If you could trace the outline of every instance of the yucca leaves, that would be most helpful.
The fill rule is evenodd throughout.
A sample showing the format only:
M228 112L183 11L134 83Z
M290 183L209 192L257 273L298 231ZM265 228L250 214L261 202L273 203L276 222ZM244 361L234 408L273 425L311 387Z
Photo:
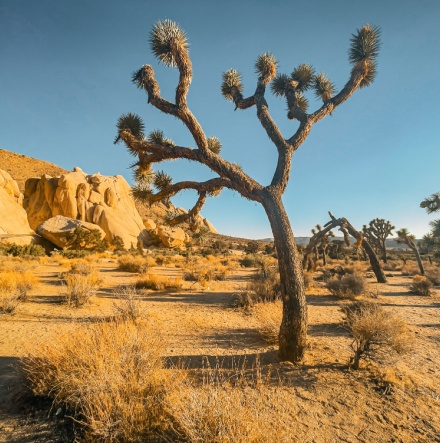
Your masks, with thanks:
M277 74L271 83L271 92L276 96L281 97L286 95L287 82L289 81L289 77L287 75L283 74Z
M378 55L380 47L380 28L378 27L367 24L360 29L358 29L356 34L352 34L350 41L349 58L350 62L354 65L361 61L370 60L374 60Z
M299 64L294 70L291 74L290 78L298 83L297 88L296 86L297 91L302 92L306 91L311 85L314 77L314 70L312 66L307 64Z
M297 92L296 90L295 94L296 104L302 111L306 113L308 109L308 101L301 92Z
M143 137L144 133L144 124L142 120L138 115L130 113L126 113L128 114L124 114L118 119L117 126L118 133L126 130L130 132L134 136L138 138Z
M377 72L377 63L373 60L368 60L364 63L366 63L367 73L360 83L360 87L366 87L370 86L373 82L376 76Z
M118 119L117 126L117 135L113 143L116 144L121 140L120 135L122 131L128 131L137 138L142 139L144 136L144 124L142 120L137 114L128 113L123 115ZM138 151L127 144L127 149L130 154L134 156L138 156Z
M172 178L168 174L163 171L159 171L155 173L155 175L153 183L156 188L160 191L162 191L166 189L170 186L171 186L173 182Z
M172 53L172 46L173 42L180 49L187 51L189 46L185 32L181 29L177 23L167 19L168 20L160 21L155 25L150 33L150 43L152 51L157 58L165 65L171 67L176 67L177 65L174 55Z
M274 55L268 52L267 52L260 55L257 59L255 65L255 71L264 84L268 84L276 75L277 61Z
M147 66L145 65L138 70L133 72L132 75L132 81L138 88L146 90L146 84L147 86L146 80L147 80L145 71L144 66Z
M169 138L165 138L163 131L159 130L155 130L151 132L150 132L147 138L147 141L151 143L159 144L160 145L175 146L175 145L174 141Z
M217 137L213 136L212 136L207 139L208 144L208 149L214 153L217 154L219 154L221 150L222 146L221 142L220 141Z
M328 78L325 73L320 73L314 77L313 82L313 87L315 94L317 98L321 98L323 102L327 101L332 97L335 92L335 86Z
M223 73L222 78L221 92L224 97L228 100L234 102L234 92L235 90L241 94L243 88L242 83L241 75L236 69L231 69Z

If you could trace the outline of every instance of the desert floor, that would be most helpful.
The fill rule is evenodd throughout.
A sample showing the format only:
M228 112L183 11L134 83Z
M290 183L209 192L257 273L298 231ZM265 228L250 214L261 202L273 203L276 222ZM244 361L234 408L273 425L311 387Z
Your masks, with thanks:
M292 425L292 434L298 442L440 442L440 296L424 297L409 293L410 278L393 271L388 273L389 284L377 284L372 276L367 277L370 291L385 308L404 317L416 337L412 352L381 364L367 365L358 371L348 369L351 339L347 331L340 326L343 315L340 309L341 300L330 295L322 286L318 285L308 291L310 349L303 363L297 366L278 362L276 347L267 345L260 336L256 317L232 307L233 294L244 288L252 274L252 269L238 268L226 281L210 282L206 289L186 281L183 290L171 292L144 291L142 297L148 318L153 319L167 337L167 355L173 362L184 361L187 368L199 368L207 356L213 366L218 360L223 367L242 363L245 357L250 365L258 357L263 367L270 365L279 378L293 387L292 401L296 404L297 415ZM116 259L101 258L96 261L103 283L89 305L74 309L62 304L63 287L59 275L69 267L66 263L48 259L35 265L34 272L41 280L30 294L28 301L20 304L14 315L0 315L0 442L53 442L68 441L63 427L49 406L33 401L24 392L23 381L14 369L18 362L39 343L52 341L58 334L67 334L74 328L81 328L83 324L113 314L114 295L112 291L119 286L133 284L137 275L118 271ZM170 276L181 276L181 269L174 267L154 267L154 273Z

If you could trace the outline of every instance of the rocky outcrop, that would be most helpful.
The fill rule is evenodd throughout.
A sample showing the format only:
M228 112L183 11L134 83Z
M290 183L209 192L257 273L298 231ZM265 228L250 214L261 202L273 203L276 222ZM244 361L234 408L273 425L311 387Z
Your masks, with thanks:
M159 226L156 228L158 237L164 246L168 248L179 248L184 246L188 241L188 237L184 230L178 227Z
M47 240L49 241L59 248L65 248L69 249L72 245L73 240L72 236L77 228L81 228L87 232L95 231L99 233L101 240L105 238L106 234L100 227L92 223L91 223L58 215L51 218L42 223L37 229L37 233ZM90 243L85 242L80 245L82 249L92 249L95 247L95 243L90 244Z
M7 172L0 169L0 236L4 237L9 234L30 235L35 234L29 225L26 213L22 206L23 196L20 191L17 184ZM27 244L31 243L30 239ZM26 241L22 239L21 241Z
M113 177L103 176L98 173L89 176L78 167L71 172L63 174L59 177L51 177L45 174L40 178L30 178L25 182L24 206L26 210L31 228L36 229L45 221L58 215L97 225L105 232L105 239L111 243L115 237L121 237L125 248L136 247L140 240L144 245L148 242L149 238L140 216L130 195L130 186L122 176L118 175Z

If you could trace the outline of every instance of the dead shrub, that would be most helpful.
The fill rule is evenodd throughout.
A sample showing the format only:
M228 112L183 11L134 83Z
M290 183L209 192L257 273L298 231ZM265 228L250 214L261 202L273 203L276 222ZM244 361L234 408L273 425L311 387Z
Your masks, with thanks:
M372 358L383 356L391 351L398 353L402 353L406 351L410 348L412 341L412 337L409 332L406 324L402 318L391 314L383 309L383 307L376 303L367 301L357 301L342 307L342 311L345 313L344 325L349 330L353 337L352 347L354 354L350 361L350 366L358 370L361 359Z
M420 272L419 268L416 262L407 260L402 267L402 268L401 272L403 276L414 276L419 274Z
M79 422L84 424L85 441L126 442L155 441L168 430L172 422L164 405L164 398L176 382L181 373L164 369L162 356L164 352L164 341L153 328L140 327L128 322L96 323L75 328L68 334L58 334L50 343L44 344L31 355L22 360L23 368L34 394L51 397L56 407L66 407L66 415L70 415Z
M277 301L272 303L261 303L254 305L252 311L258 322L258 330L263 340L269 344L274 345L278 344L278 339L281 321L282 319L282 301Z
M115 315L119 317L124 321L129 321L136 323L140 319L144 317L146 312L146 307L140 298L140 296L137 292L135 287L131 286L124 286L126 287L121 287L113 291L114 296L118 299L113 304L113 308Z
M138 255L133 255L128 254L118 257L118 269L125 272L138 273L147 273L150 266L152 262L152 257L145 257Z
M353 298L357 296L365 293L366 289L366 284L364 279L361 275L352 274L344 277L340 280L331 280L327 282L326 287L331 293L332 295L340 297L349 298Z
M410 287L410 291L418 295L425 296L431 296L432 294L432 290L431 290L433 285L430 280L424 277L420 276L414 276L413 278L413 282Z
M0 314L12 314L15 310L20 302L18 294L14 291L8 291L1 289L0 290Z
M68 272L68 274L89 275L96 271L95 265L90 262L91 261L83 260L74 260L70 262L70 269Z
M440 284L440 269L436 268L432 268L434 269L427 270L426 273L426 278L435 286L439 286Z
M183 288L183 283L181 278L177 277L166 277L153 274L144 274L137 279L135 285L136 289L150 289L155 291L172 290L177 290Z
M270 372L264 375L258 361L252 369L246 368L245 360L242 364L238 363L232 370L226 370L220 366L205 369L203 375L203 383L199 385L185 383L167 399L167 408L171 413L177 428L182 436L182 441L197 443L289 443L293 442L291 423L292 419L297 413L296 403L292 400L293 392L279 382L274 386L270 386Z
M19 300L23 301L27 300L28 292L38 284L39 280L37 276L30 270L26 270L26 271L18 273L17 281L16 286L18 292Z
M69 274L65 275L64 280L66 285L65 294L65 300L68 306L77 307L83 306L84 304L88 303L91 297L99 287L102 281L101 280L98 273L95 271L88 275L78 274Z

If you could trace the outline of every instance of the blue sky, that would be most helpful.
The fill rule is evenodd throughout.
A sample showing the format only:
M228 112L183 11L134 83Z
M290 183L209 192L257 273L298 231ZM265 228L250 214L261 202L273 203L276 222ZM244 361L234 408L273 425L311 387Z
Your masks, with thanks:
M191 1L17 0L0 0L0 148L53 162L67 169L79 166L89 173L122 174L131 182L131 172L127 167L133 161L121 145L114 146L115 124L121 113L134 112L143 118L147 131L161 129L179 145L195 146L188 133L180 122L148 105L145 94L130 82L131 73L144 64L152 64L164 96L172 100L178 72L160 65L150 52L148 37L154 23L167 18L178 22L188 35L194 75L188 99L189 105L209 136L214 135L222 140L224 158L237 163L262 184L270 182L276 163L276 151L258 122L255 108L237 112L220 94L221 75L226 69L235 68L242 72L245 96L252 94L257 83L253 65L259 54L270 50L279 60L279 72L289 73L300 63L312 63L317 72L325 71L340 90L350 74L347 52L351 34L366 23L381 26L382 42L377 79L371 87L360 90L330 116L314 126L309 137L295 154L289 185L283 199L296 236L309 235L311 227L328 221L327 210L347 218L358 228L377 217L388 219L398 228L406 227L418 236L425 234L434 215L428 216L419 206L420 200L440 190L438 170L440 159L439 77L440 71L440 2L436 0L347 0L273 1L253 0ZM202 213L224 234L255 238L271 237L270 228L262 207L225 190L219 198L209 200ZM202 166L177 161L159 166L178 180L213 177L212 173ZM298 123L287 120L285 102L267 92L271 113L287 139L295 132ZM178 205L189 208L195 200L195 194L187 192L173 201ZM321 104L309 95L310 112Z

